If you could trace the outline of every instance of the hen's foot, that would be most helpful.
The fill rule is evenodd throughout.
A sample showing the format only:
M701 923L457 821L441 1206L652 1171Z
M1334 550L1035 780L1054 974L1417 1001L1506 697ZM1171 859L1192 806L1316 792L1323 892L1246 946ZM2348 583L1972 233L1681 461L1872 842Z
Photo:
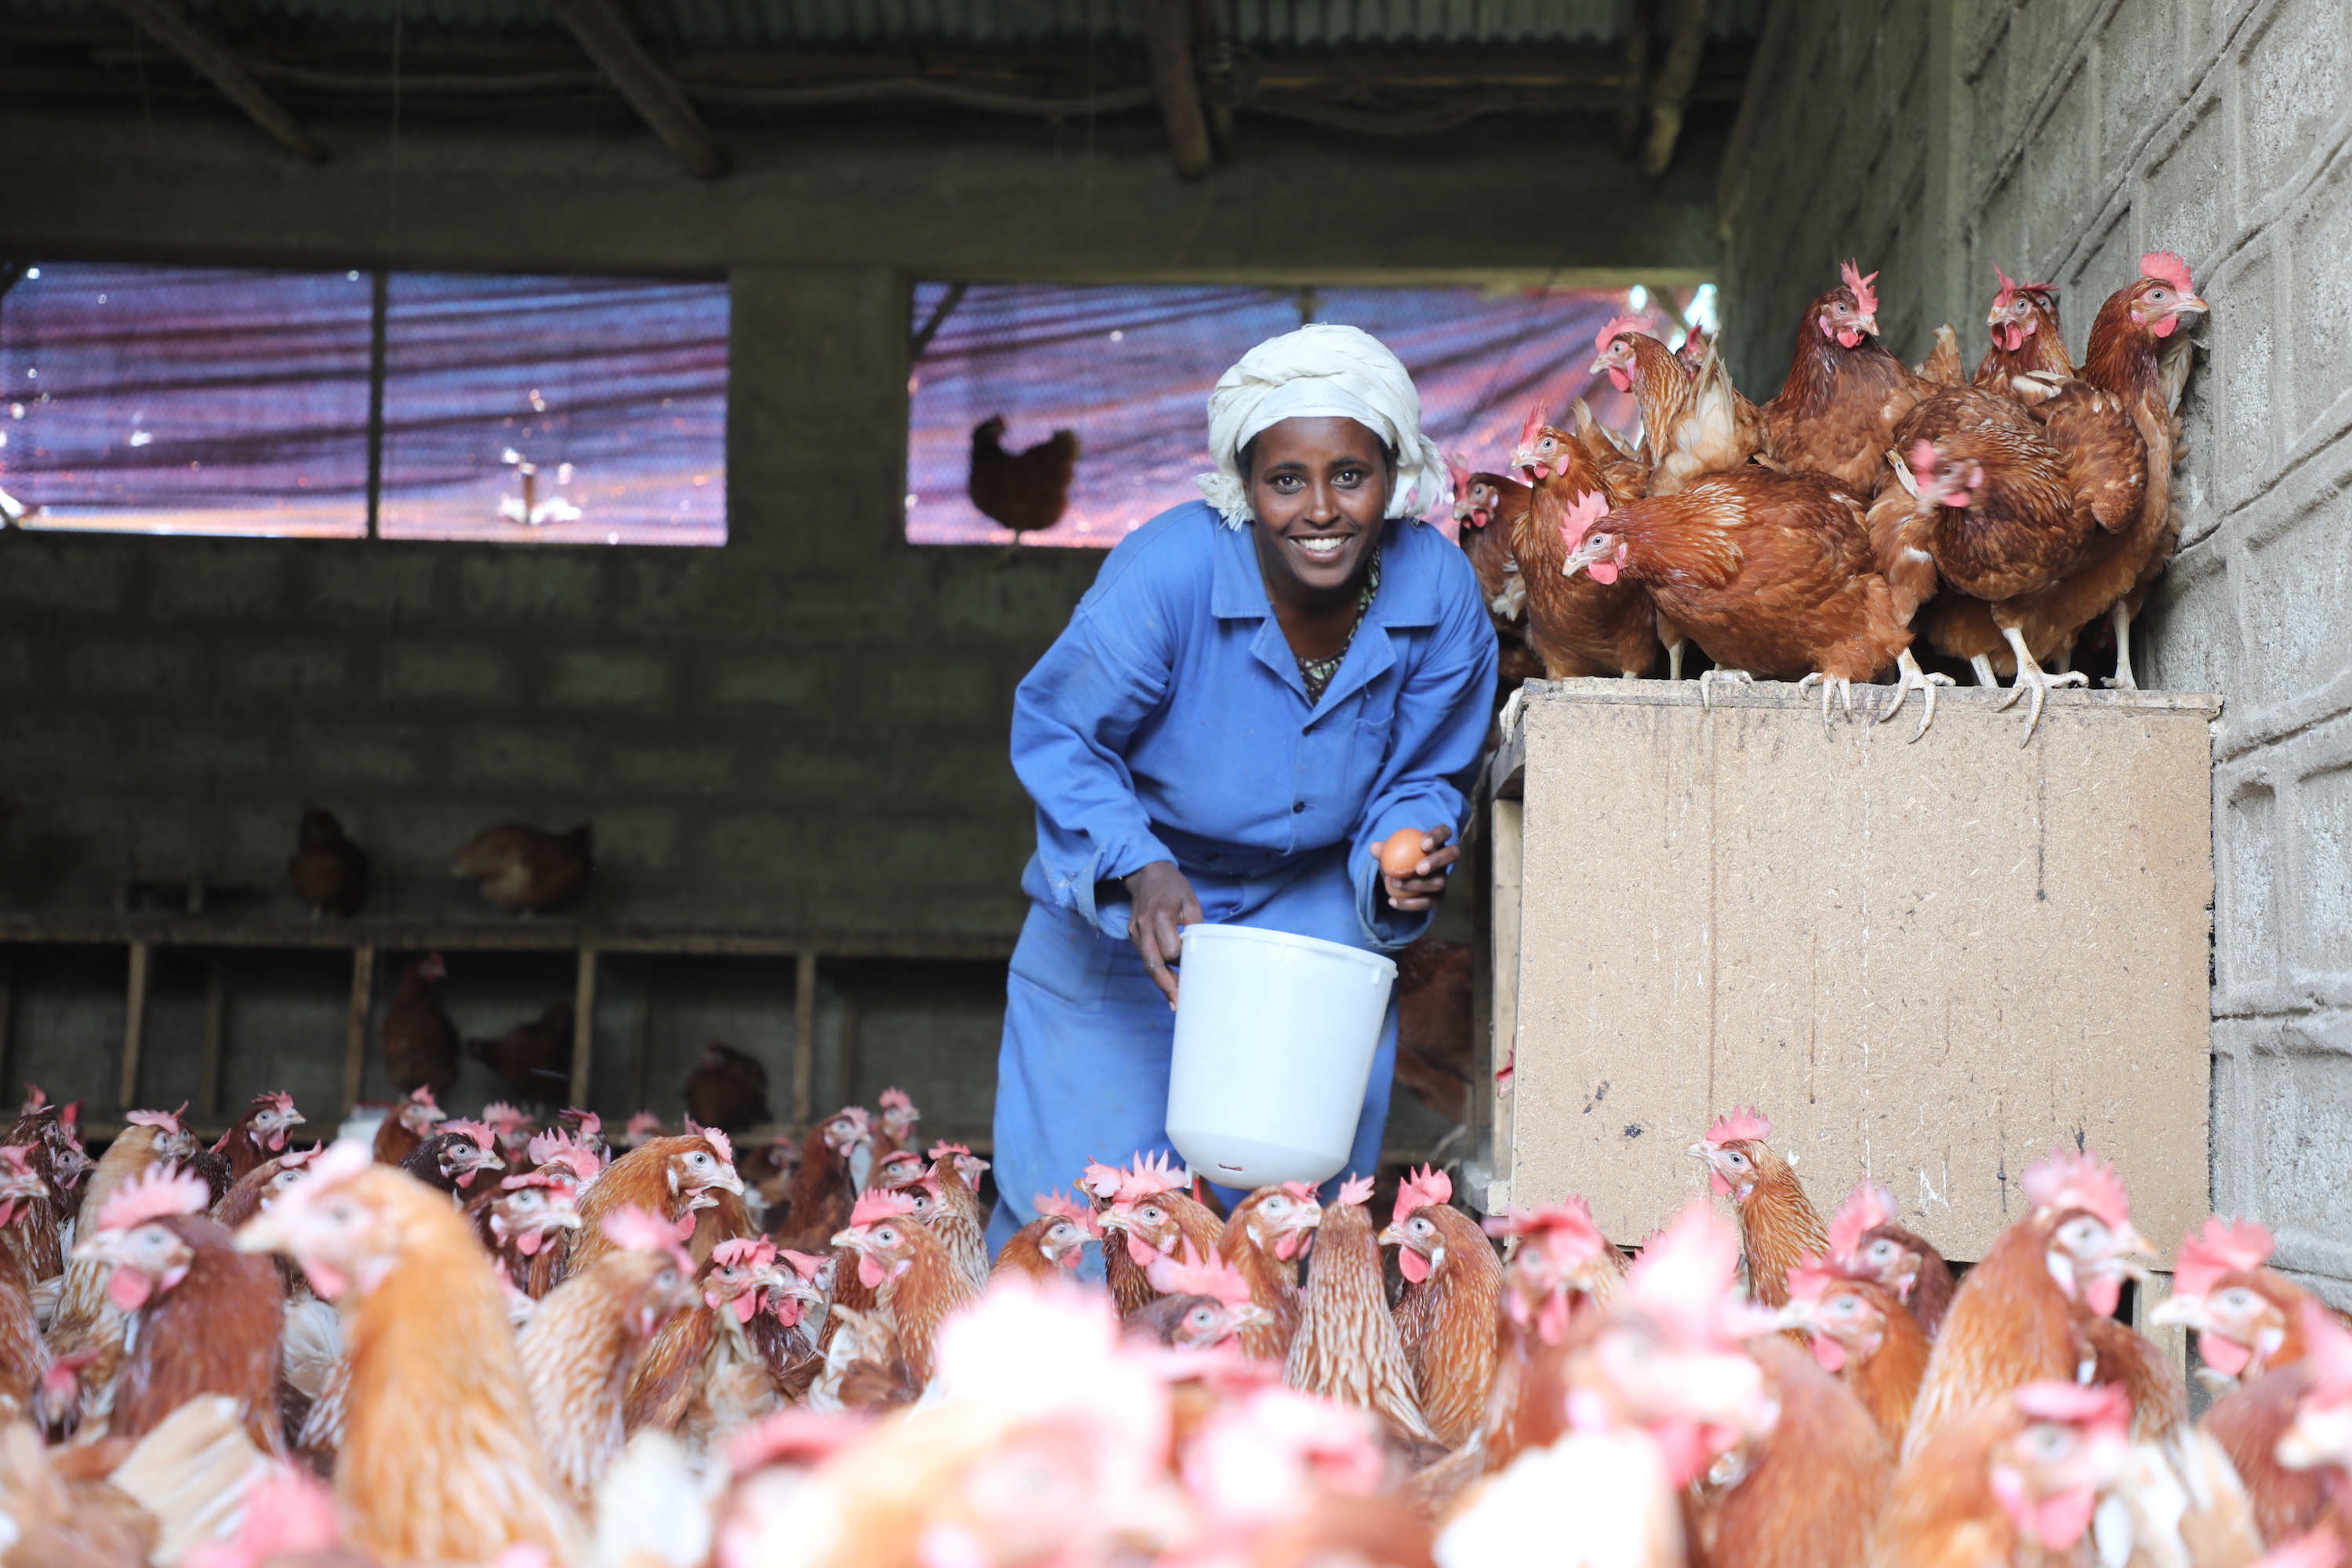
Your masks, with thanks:
M1817 671L1809 674L1796 683L1800 690L1818 683L1822 689L1822 716L1825 735L1830 734L1831 701L1833 690L1842 700L1846 718L1851 721L1854 715L1851 681L1848 678L1829 676Z
M1999 689L2000 681L1989 657L1984 655L1977 655L1970 658L1970 666L1978 686L1981 688Z
M2001 628L2014 651L2018 667L2018 674L2007 696L1996 705L1996 710L2004 710L2014 705L2020 696L2030 689L2032 697L2028 726L2020 745L2029 744L2039 721L2048 690L2058 686L2085 687L2089 678L2080 671L2052 675L2042 670L2031 654L2021 634L2014 628Z
M1669 665L1669 682L1677 682L1683 679L1682 671L1686 646L1685 640L1678 639L1669 645L1666 649Z
M1751 673L1744 670L1717 668L1701 673L1697 682L1703 708L1711 709L1711 685L1717 682L1753 685L1754 679Z
M2119 601L2112 609L2111 616L2117 649L2116 674L2103 680L2105 688L2119 689L2138 689L2131 664L2129 637L2131 617L2123 602Z
M1925 672L1906 647L1897 658L1898 680L1894 689L1894 700L1875 721L1883 723L1891 720L1903 708L1910 689L1919 689L1923 695L1925 710L1922 719L1911 741L1915 742L1927 732L1935 716L1937 686L1953 686L1953 680L1948 676Z

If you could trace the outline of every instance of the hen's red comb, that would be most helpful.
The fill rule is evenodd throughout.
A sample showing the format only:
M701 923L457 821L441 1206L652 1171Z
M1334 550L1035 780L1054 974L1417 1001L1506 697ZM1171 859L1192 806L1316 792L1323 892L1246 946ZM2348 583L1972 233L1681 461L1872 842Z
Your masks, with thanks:
M4 1162L17 1174L31 1174L29 1161L32 1151L29 1145L8 1145L0 1148L0 1162Z
M2113 1229L2129 1224L2129 1197L2122 1181L2110 1165L2089 1152L2071 1153L2054 1149L2050 1156L2028 1168L2020 1183L2027 1197L2041 1210L2084 1210L2094 1215Z
M1873 285L1879 272L1862 275L1854 259L1841 263L1840 269L1843 282L1855 298L1859 309L1864 315L1874 317L1879 307Z
M1537 439L1547 422L1546 411L1540 404L1530 409L1524 422L1518 439L1519 446L1528 445Z
M1360 1205L1368 1202L1373 1192L1374 1183L1370 1176L1350 1178L1343 1182L1336 1199L1337 1205L1349 1206Z
M284 1091L266 1091L256 1096L253 1104L257 1108L276 1110L282 1112L292 1112L296 1108L290 1093Z
M1250 1304L1251 1295L1247 1282L1233 1266L1214 1251L1203 1258L1190 1238L1182 1239L1182 1261L1170 1254L1159 1254L1146 1268L1146 1278L1153 1288L1165 1295L1200 1295L1214 1298L1231 1310Z
M126 1115L127 1124L155 1127L168 1132L177 1133L183 1131L181 1118L188 1108L185 1101L174 1111L132 1110Z
M1449 474L1458 500L1466 493L1471 484L1472 471L1468 468L1466 459L1458 454L1449 453L1444 457Z
M1116 1196L1124 1175L1120 1168L1097 1162L1089 1162L1078 1183L1081 1189L1100 1199L1108 1200Z
M1561 527L1563 541L1572 552L1592 527L1609 510L1603 491L1586 491L1576 498L1567 510Z
M625 1127L625 1135L632 1137L637 1137L660 1134L663 1123L659 1116L649 1110L641 1110L631 1117Z
M1581 1196L1572 1194L1558 1203L1533 1210L1514 1207L1507 1209L1503 1215L1487 1218L1483 1225L1487 1235L1498 1238L1512 1237L1533 1238L1555 1236L1580 1240L1589 1239L1596 1252L1604 1242L1592 1220L1589 1205Z
M1449 1204L1453 1194L1453 1184L1449 1173L1425 1165L1418 1171L1410 1171L1399 1189L1392 1217L1394 1222L1401 1225L1422 1207Z
M171 1173L152 1167L120 1187L102 1207L98 1216L99 1231L121 1231L156 1218L200 1213L209 1205L209 1187L203 1178L187 1172Z
M800 1279L805 1281L814 1280L823 1268L833 1260L831 1254L809 1254L784 1247L778 1255Z
M1150 1156L1138 1155L1133 1165L1124 1172L1114 1202L1120 1206L1135 1204L1176 1189L1181 1184L1181 1177L1167 1154L1159 1152Z
M1311 1185L1303 1182L1286 1182L1281 1184L1282 1191L1297 1202L1319 1204L1319 1198Z
M517 1108L505 1102L492 1102L484 1107L480 1117L483 1121L501 1130L508 1126L517 1125L529 1119Z
M2042 1380L2019 1386L2011 1394L2019 1410L2033 1419L2063 1423L2093 1428L2108 1428L2121 1434L2128 1426L2132 1410L2128 1396L2121 1387L2110 1384L2085 1386L2056 1380Z
M2194 294L2189 267L2182 258L2173 253L2160 251L2145 254L2140 258L2139 265L2142 275L2163 282L2183 294Z
M856 1228L914 1214L916 1210L915 1200L898 1189L869 1189L859 1196L853 1210L851 1227Z
M668 1254L689 1277L695 1268L690 1258L679 1245L674 1227L642 1207L628 1205L605 1216L602 1224L605 1236L621 1250Z
M443 1134L462 1133L468 1137L481 1149L487 1151L492 1149L495 1135L488 1126L480 1121L458 1119L443 1121L438 1131Z
M1751 1107L1734 1110L1718 1118L1709 1130L1705 1141L1718 1147L1727 1142L1738 1141L1762 1141L1769 1138L1772 1125L1769 1118Z
M1096 1214L1090 1205L1062 1195L1058 1191L1049 1194L1039 1194L1034 1196L1034 1206L1038 1215L1065 1219L1082 1227L1091 1235L1098 1236L1102 1233Z
M879 1098L879 1103L885 1111L897 1110L914 1112L916 1109L908 1096L902 1089L893 1087L884 1089Z
M934 1143L928 1152L927 1157L931 1161L936 1162L949 1155L971 1156L972 1151L968 1146L941 1140Z
M2226 1221L2217 1215L2208 1217L2199 1231L2185 1238L2178 1255L2172 1291L2176 1296L2203 1297L2223 1275L2254 1269L2265 1264L2274 1250L2273 1237L2264 1226L2253 1221Z
M1866 1233L1880 1226L1893 1224L1898 1215L1893 1194L1884 1186L1864 1182L1858 1184L1828 1225L1829 1258L1842 1263L1849 1260L1858 1252Z
M685 1122L688 1133L700 1136L709 1143L723 1163L731 1166L734 1161L731 1142L728 1134L719 1129L698 1126L689 1116Z
M1646 314L1628 314L1613 317L1596 333L1595 343L1597 353L1606 355L1616 338L1626 333L1650 334L1654 322Z
M722 1267L763 1267L773 1263L778 1254L772 1240L762 1237L733 1238L718 1243L711 1254L712 1259Z
M1801 1256L1799 1262L1789 1268L1786 1277L1787 1294L1790 1302L1819 1303L1832 1285L1848 1277L1813 1254L1806 1253Z

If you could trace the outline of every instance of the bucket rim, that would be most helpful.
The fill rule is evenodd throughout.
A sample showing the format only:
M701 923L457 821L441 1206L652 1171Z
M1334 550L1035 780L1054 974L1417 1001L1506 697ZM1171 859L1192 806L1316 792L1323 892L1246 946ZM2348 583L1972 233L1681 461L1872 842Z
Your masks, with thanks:
M1397 968L1395 962L1386 955L1324 939L1247 925L1202 921L1184 926L1181 940L1190 942L1197 932L1202 938L1213 941L1234 940L1271 946L1280 946L1360 962L1393 978Z

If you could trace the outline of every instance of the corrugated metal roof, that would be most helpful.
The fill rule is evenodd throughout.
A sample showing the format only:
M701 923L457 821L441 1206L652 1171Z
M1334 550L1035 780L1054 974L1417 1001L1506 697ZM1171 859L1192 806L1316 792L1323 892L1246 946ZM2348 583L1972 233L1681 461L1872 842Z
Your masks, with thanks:
M635 0L632 9L640 26L655 39L689 50L736 47L820 51L892 51L919 47L993 49L1083 49L1090 43L1129 50L1140 46L1139 0ZM1222 37L1238 49L1269 54L1443 47L1610 46L1622 39L1624 0L1215 0ZM551 35L560 30L541 0L247 0L236 9L260 22L279 19L312 29L389 28L396 16L404 26L458 32ZM1752 38L1760 28L1765 0L1717 0L1709 21L1716 39ZM79 16L108 12L104 0L0 0L0 16Z

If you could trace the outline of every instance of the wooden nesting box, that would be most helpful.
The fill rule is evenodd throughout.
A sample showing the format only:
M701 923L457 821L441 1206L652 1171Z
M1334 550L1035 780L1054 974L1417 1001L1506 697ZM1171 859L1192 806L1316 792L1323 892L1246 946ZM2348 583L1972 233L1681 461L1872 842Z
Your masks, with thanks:
M2023 706L1996 713L1994 692L1945 691L1933 730L1913 744L1919 699L1891 724L1822 720L1817 695L1774 683L1720 692L1707 712L1694 682L1531 682L1521 719L1489 770L1486 789L1492 898L1491 1066L1513 1065L1507 1094L1480 1079L1468 1194L1493 1209L1583 1194L1612 1240L1635 1244L1705 1188L1704 1166L1685 1155L1718 1111L1752 1103L1765 1111L1825 1219L1859 1178L1889 1185L1907 1223L1956 1259L1975 1260L2021 1207L2021 1173L2054 1145L2084 1146L2113 1160L2129 1185L2140 1230L2168 1248L2208 1211L2209 954L2211 894L2210 734L2219 699L2154 692L2054 693L2030 743L2021 748ZM1857 706L1886 702L1888 689L1861 689Z

